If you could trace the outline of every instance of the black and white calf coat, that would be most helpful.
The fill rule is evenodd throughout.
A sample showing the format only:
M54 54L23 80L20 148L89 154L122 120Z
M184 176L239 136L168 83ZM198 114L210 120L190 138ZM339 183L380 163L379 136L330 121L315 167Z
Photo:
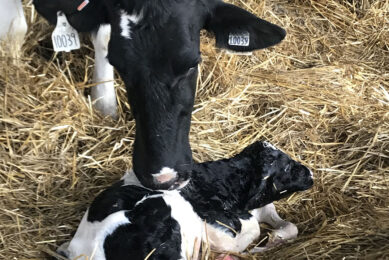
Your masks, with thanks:
M108 60L118 71L126 86L129 101L136 123L136 130L133 154L133 166L135 174L144 186L154 189L173 189L178 187L190 178L193 166L191 150L188 138L195 95L198 66L201 59L200 48L200 30L205 29L215 34L217 46L235 51L245 52L264 48L277 44L285 37L285 31L280 27L258 18L254 15L236 6L217 0L92 0L80 11L76 9L84 0L33 0L37 10L54 24L58 10L65 13L70 24L79 31L101 31L101 24L110 23L111 29L108 50Z
M266 142L255 142L233 158L218 161L195 164L191 181L180 190L165 190L153 191L142 186L133 173L126 174L123 179L98 195L85 214L72 240L58 248L60 253L71 259L80 255L93 256L94 260L109 259L143 259L151 253L150 259L197 259L200 248L201 241L208 241L212 248L223 251L242 252L260 236L259 222L266 222L275 227L275 237L279 240L294 238L297 234L296 226L281 219L276 212L272 202L286 197L294 192L306 190L313 185L313 177L310 170Z

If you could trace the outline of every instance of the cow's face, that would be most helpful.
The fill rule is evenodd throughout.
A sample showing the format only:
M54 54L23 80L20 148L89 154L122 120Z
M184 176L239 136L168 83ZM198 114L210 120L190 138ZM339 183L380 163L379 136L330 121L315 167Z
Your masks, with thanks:
M188 138L195 93L198 70L197 66L201 60L199 48L200 42L200 30L204 28L214 33L217 46L238 51L249 51L262 48L276 44L284 38L285 34L284 30L257 17L235 6L225 4L219 1L189 0L165 0L161 1L120 0L116 1L106 1L110 15L112 30L108 58L112 65L117 69L125 83L130 105L136 121L136 134L133 155L133 169L143 185L156 189L175 188L189 179L192 168L192 156Z
M309 189L313 184L313 174L308 168L291 158L286 154L266 142L262 142L260 146L258 146L258 169L255 175L251 190L251 197L247 205L247 209L255 209L266 205L274 201L284 198L297 191L303 191Z

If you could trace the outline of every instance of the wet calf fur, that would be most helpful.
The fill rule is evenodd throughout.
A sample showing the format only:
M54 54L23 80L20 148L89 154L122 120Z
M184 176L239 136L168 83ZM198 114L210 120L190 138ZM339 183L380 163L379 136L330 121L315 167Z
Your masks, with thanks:
M188 137L195 94L198 70L197 66L201 60L200 47L200 30L205 29L213 33L216 38L216 45L223 48L244 52L265 48L279 43L285 36L285 31L280 27L258 18L254 15L236 6L216 0L92 0L80 11L76 11L82 0L33 0L37 10L53 24L56 19L56 12L60 10L65 13L71 25L79 31L97 31L101 24L109 23L111 27L108 55L109 62L116 68L125 84L131 109L136 121L136 130L133 154L133 169L142 184L151 189L172 189L184 184L190 177L193 167L192 156ZM239 43L230 41L230 38L244 38L245 42ZM104 95L100 91L98 96Z
M59 252L71 259L81 254L90 255L94 254L94 259L123 259L131 256L131 259L143 259L152 251L151 259L191 259L198 254L201 241L209 241L212 248L233 252L240 252L259 237L260 232L258 221L267 220L265 215L269 210L269 203L283 198L295 192L308 189L314 184L311 171L285 154L265 142L255 142L233 158L210 162L195 164L190 182L180 190L162 191L151 190L143 187L133 173L126 174L123 179L98 195L85 214L72 241L60 247ZM252 209L255 214L248 213Z

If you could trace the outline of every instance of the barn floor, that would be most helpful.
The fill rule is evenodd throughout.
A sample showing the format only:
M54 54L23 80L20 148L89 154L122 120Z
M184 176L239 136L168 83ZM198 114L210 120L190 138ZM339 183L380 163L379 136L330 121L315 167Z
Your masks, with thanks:
M276 204L282 216L298 225L301 234L295 241L261 254L245 257L252 259L389 259L389 0L276 0L272 1L242 0L233 2L285 28L289 35L282 43L272 48L256 52L251 56L234 56L214 48L214 41L204 33L202 40L202 62L190 137L194 159L198 162L217 159L232 155L256 140L266 139L313 169L316 183L310 191L297 194ZM120 118L116 121L102 117L91 108L91 103L84 94L91 86L93 55L89 41L85 36L85 46L76 52L54 54L51 48L50 35L52 28L34 13L30 4L26 3L25 11L29 20L29 31L20 59L13 59L3 48L0 58L0 259L45 259L60 244L70 238L87 206L98 192L120 178L125 170L131 167L131 148L134 138L134 122L126 100L124 87L120 79L116 81L120 102ZM214 259L208 252L203 258Z

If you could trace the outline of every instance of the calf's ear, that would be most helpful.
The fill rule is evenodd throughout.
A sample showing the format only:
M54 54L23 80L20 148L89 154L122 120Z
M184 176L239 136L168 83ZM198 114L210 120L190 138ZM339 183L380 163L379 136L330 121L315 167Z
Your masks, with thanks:
M219 2L212 11L206 22L205 27L206 30L213 32L216 38L216 46L218 47L240 52L245 52L264 48L272 46L278 43L284 39L286 34L285 30L278 26L261 19L250 13L234 5L221 2Z

